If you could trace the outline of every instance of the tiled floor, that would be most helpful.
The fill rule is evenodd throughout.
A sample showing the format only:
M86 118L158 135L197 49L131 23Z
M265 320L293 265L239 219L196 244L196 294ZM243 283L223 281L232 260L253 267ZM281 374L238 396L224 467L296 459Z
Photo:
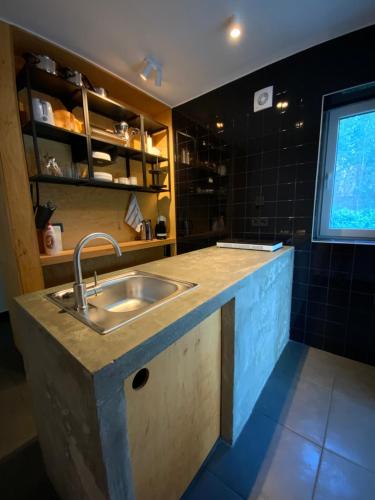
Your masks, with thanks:
M239 500L243 499L280 500L373 500L375 496L375 368L295 343L290 341L265 387L253 413L233 448L220 441L184 496L182 500ZM20 357L12 345L9 324L2 314L0 320L0 448L0 499L50 500L58 498L46 476L32 421L30 402Z
M3 314L0 317L0 416L0 461L19 448L36 439L36 433L32 417L30 393L25 378L21 357L14 347L9 322L7 316Z
M242 499L283 500L350 500L373 500L375 496L375 368L290 341L262 393L252 415L233 448L220 441L206 463L185 494L182 500L238 500Z
M0 500L48 500L57 499L53 489L47 478L39 446L37 441L36 432L33 421L29 389L26 383L22 360L13 343L8 316L2 312L0 316Z

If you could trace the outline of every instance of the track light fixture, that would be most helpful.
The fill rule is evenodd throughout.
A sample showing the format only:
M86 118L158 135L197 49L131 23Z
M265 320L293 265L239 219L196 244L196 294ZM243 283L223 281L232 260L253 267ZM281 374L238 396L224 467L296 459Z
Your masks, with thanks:
M153 73L155 73L155 79L154 81L156 86L161 86L162 78L162 65L152 57L149 56L145 58L144 63L144 68L140 75L141 78L146 81L150 76Z

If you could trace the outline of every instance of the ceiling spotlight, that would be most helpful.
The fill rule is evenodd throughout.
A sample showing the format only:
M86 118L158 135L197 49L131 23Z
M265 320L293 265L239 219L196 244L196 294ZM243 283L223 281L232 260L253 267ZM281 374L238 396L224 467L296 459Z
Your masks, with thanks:
M152 57L147 57L144 61L144 67L143 71L139 74L141 78L145 81L147 81L151 74L151 73L155 73L155 85L157 86L161 86L162 78L162 65Z
M230 37L233 39L237 39L239 38L241 34L241 30L239 25L234 25L236 26L231 27L230 32Z
M140 74L140 77L145 81L147 80L150 75L151 71L153 70L153 66L152 62L148 59L145 59L145 66L143 70Z
M241 25L238 21L237 17L233 15L228 21L228 26L227 24L229 36L232 40L236 40L240 38L242 32Z

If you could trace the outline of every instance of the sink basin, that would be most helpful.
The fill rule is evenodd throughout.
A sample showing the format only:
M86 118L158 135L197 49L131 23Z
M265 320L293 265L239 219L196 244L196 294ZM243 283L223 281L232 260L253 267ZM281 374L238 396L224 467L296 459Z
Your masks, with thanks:
M65 290L46 295L48 298L64 310L92 328L100 334L107 334L153 309L164 304L197 286L197 284L175 280L160 276L138 271L131 271L115 278L99 281L96 287L88 287L88 309L84 311L77 311L74 306L74 298L73 289Z

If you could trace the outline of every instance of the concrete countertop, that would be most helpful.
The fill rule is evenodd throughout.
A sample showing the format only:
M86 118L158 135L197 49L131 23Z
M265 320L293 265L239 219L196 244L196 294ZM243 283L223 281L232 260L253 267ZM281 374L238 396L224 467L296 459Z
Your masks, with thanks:
M68 314L61 313L59 307L45 298L47 293L71 287L71 284L27 294L16 299L20 307L44 329L46 333L75 358L89 373L94 374L113 365L120 360L128 362L130 373L146 360L160 352L209 314L235 296L237 291L245 284L246 278L262 267L288 253L294 250L289 246L274 252L239 250L210 247L204 249L152 262L132 268L103 275L100 279L112 277L133 269L141 270L174 279L199 283L198 287L145 314L139 318L107 335L101 335ZM145 354L149 346L150 353Z

